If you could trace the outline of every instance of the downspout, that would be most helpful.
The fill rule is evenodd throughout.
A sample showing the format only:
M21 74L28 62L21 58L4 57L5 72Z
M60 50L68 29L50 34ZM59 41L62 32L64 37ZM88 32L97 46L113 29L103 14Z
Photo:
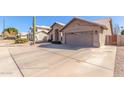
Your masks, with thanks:
M112 23L112 19L110 17L110 20L111 32L113 36L113 28Z
M66 33L64 31L65 39L65 45L66 43Z

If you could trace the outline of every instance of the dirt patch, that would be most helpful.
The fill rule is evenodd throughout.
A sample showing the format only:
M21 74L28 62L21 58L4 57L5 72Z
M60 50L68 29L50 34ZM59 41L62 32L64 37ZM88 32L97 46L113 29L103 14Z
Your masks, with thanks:
M119 46L118 48L117 46L117 51L116 55L115 66L114 76L119 77L123 77L124 75L124 46Z

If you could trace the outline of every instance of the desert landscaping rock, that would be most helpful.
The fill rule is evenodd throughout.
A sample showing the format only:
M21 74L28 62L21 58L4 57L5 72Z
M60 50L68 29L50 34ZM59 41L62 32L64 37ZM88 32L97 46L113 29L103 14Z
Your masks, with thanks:
M115 63L115 67L114 76L118 77L119 76L123 77L124 75L124 47L122 46L119 47L118 45L117 50L116 59Z

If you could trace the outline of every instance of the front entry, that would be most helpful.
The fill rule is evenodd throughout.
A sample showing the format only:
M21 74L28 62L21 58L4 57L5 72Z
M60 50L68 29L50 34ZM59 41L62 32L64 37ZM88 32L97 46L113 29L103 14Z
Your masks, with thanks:
M57 28L55 31L55 41L59 41L59 30Z

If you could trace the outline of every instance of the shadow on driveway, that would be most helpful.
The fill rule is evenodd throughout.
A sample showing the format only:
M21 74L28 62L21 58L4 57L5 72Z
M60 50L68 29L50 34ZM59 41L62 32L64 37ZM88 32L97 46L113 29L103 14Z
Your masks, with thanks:
M93 48L91 47L77 46L70 45L60 44L55 44L47 43L43 43L38 46L38 47L47 48L60 49L73 50L77 50L83 48Z

